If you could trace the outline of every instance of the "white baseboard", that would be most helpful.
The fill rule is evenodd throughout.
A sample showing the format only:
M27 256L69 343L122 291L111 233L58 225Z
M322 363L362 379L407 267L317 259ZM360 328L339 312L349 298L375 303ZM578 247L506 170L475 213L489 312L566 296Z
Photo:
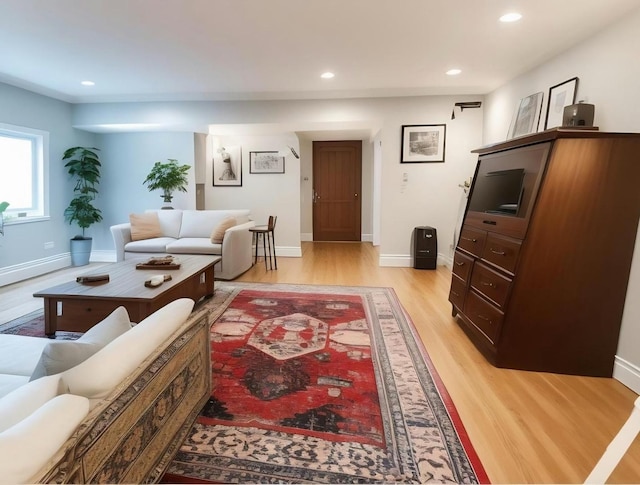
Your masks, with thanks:
M282 256L283 257L302 257L302 252L300 246L294 247L290 247L276 246L276 256L278 257ZM258 256L261 257L263 256L263 249L260 245L258 248ZM255 251L255 245L253 250ZM254 252L252 254L256 253Z
M313 242L313 233L301 233L301 241L308 242ZM361 234L361 241L366 242L372 242L373 240L373 235L371 234Z
M409 255L399 255L381 254L379 258L379 265L382 267L413 267L413 257ZM451 258L447 257L440 253L439 253L436 261L436 265L441 266L445 266L451 269L453 262Z
M640 394L640 367L637 366L616 355L614 361L613 378L614 378L638 394Z
M54 271L68 267L71 265L70 253L67 252L49 257L5 267L0 269L0 287L35 277Z

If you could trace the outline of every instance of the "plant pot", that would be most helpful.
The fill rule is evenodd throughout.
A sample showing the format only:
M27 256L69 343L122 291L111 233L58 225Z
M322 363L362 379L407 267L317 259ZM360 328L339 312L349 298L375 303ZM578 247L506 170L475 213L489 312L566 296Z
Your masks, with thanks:
M92 238L88 237L84 238L74 238L70 240L70 246L71 260L72 266L83 266L89 264L92 245Z

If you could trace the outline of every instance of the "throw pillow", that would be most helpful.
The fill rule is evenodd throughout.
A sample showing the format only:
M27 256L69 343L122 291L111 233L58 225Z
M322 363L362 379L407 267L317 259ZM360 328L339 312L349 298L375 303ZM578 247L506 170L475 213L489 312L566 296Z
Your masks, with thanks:
M225 231L228 229L237 225L235 217L228 216L221 221L213 230L211 234L211 242L215 244L220 244L223 240Z
M32 374L30 380L34 380L42 377L60 373L82 362L94 354L120 335L131 329L131 324L126 307L120 306L103 320L91 328L75 341L51 341L45 346Z
M131 235L132 241L135 241L154 238L163 236L158 216L156 212L147 212L149 213L137 214L130 214L129 217L131 228Z
M34 380L44 376L49 376L63 372L81 363L101 349L100 345L94 343L74 341L53 341L48 343L43 350L40 358L32 374L30 379Z

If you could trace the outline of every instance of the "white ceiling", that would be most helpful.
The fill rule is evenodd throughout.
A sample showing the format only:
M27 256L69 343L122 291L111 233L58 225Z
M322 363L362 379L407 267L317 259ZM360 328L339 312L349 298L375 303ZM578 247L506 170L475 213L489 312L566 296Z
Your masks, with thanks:
M638 0L0 0L0 81L72 102L244 99L298 99L427 94L485 94L592 35L640 6ZM501 25L497 17L514 9L523 14L521 22ZM446 76L444 72L454 66L464 70L458 77ZM328 82L318 76L329 69L337 76ZM80 81L88 79L97 83L92 87L80 86Z

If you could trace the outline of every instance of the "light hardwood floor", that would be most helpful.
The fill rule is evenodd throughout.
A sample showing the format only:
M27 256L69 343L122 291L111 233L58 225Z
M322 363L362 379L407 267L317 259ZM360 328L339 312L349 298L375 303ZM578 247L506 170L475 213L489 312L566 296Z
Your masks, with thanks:
M303 258L278 258L278 271L266 271L262 261L235 281L376 286L392 287L412 320L436 369L453 400L470 438L493 483L582 483L610 441L630 414L636 394L614 379L583 377L500 369L491 366L469 341L451 314L451 306L447 300L451 275L446 267L438 267L436 271L378 267L378 251L369 243L302 243ZM24 314L42 306L42 300L30 297L33 292L74 277L78 271L73 268L0 289L0 322L7 321L9 312ZM640 438L636 440L608 483L640 483Z

